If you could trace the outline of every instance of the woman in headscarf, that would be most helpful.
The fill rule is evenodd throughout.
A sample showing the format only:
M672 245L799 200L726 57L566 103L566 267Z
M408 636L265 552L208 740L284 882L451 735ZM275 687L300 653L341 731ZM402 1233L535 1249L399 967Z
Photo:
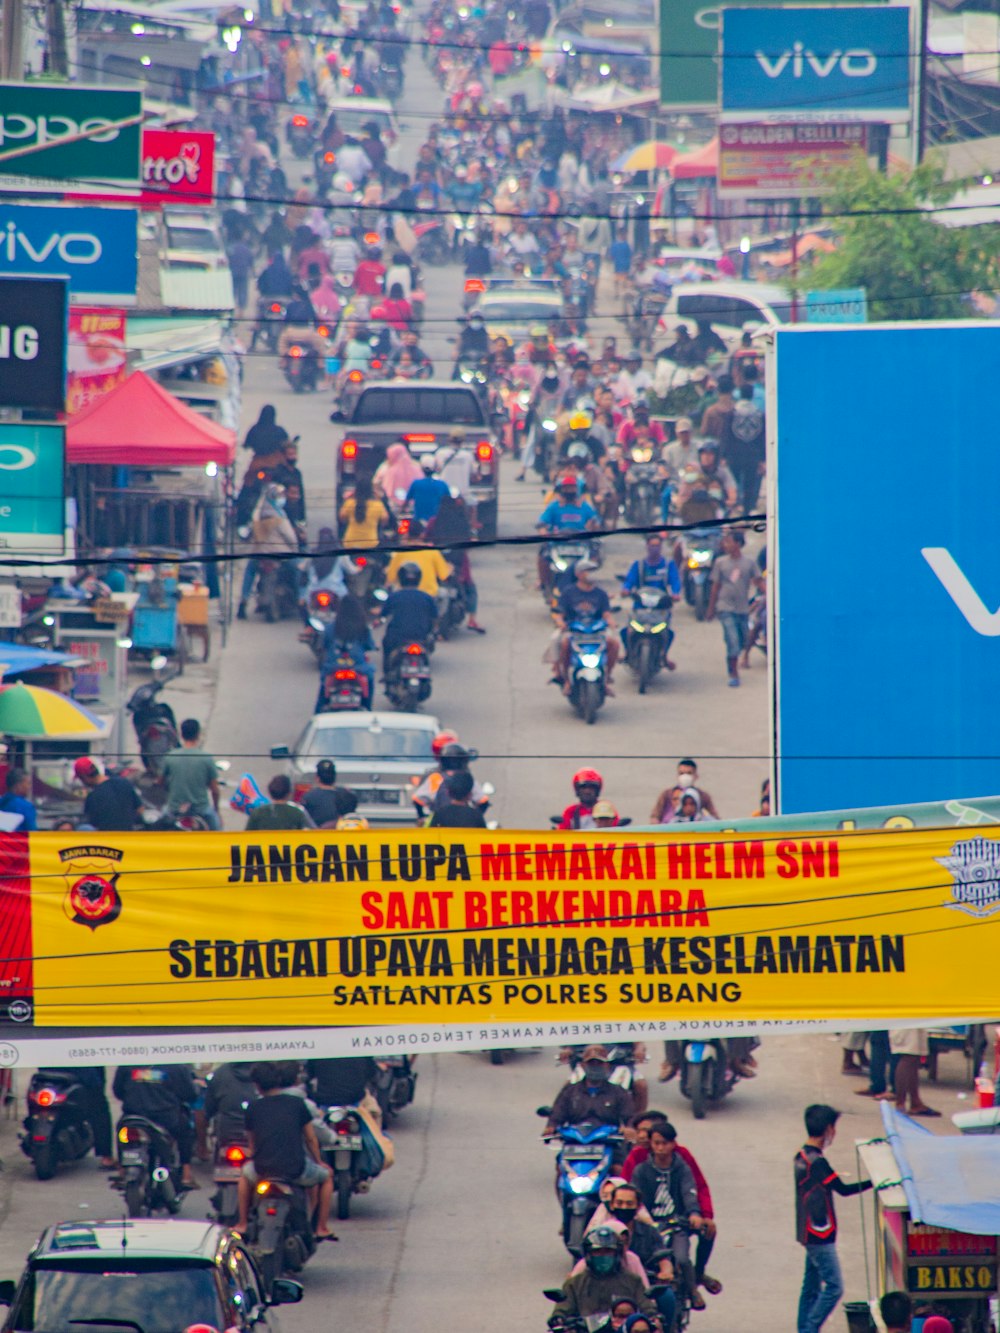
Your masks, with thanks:
M349 593L339 603L334 620L325 629L316 712L322 709L326 695L325 684L330 673L335 671L342 656L349 658L354 667L365 679L367 685L363 706L371 711L375 684L375 668L366 655L374 651L375 647L364 605L357 597Z
M446 557L455 572L456 580L462 587L467 613L467 628L476 633L483 635L486 631L475 618L478 607L478 593L472 574L468 551L465 547L448 550L456 544L471 541L472 531L466 506L461 497L452 494L442 498L438 511L425 530L425 537L434 546L446 553Z
M262 406L257 422L250 428L244 441L244 448L250 449L254 455L269 455L279 450L289 439L287 432L276 421L276 409L272 404Z
M670 822L675 823L704 821L706 817L701 805L701 797L696 789L691 788L684 791L677 810Z
M383 497L392 506L398 507L400 502L397 498L399 491L406 495L412 482L423 476L422 469L410 453L405 442L396 442L388 447L385 460L376 470L373 479L374 491Z

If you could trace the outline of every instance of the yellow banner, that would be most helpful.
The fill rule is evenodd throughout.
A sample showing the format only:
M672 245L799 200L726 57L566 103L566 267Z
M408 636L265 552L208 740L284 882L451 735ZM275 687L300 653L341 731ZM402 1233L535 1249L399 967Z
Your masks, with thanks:
M997 1008L995 975L1000 946L1000 839L955 829L802 835L636 835L440 830L335 834L41 834L29 836L35 1024L96 1027L140 1025L368 1025L658 1018L678 1021L986 1016Z

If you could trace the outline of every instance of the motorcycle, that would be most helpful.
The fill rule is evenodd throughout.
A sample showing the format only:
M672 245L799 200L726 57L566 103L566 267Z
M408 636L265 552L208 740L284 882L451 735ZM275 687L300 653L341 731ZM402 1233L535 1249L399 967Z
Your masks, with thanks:
M724 1040L686 1042L683 1047L679 1083L681 1093L690 1100L695 1119L704 1119L708 1102L719 1102L730 1092L739 1080L739 1075L732 1070Z
M281 328L285 322L287 313L287 300L275 298L261 297L258 302L257 319L252 339L251 350L261 335L267 349L271 354L277 354Z
M636 1063L633 1043L615 1043L607 1046L608 1062L612 1069L609 1082L623 1088L627 1091L631 1091L636 1075ZM571 1072L569 1082L575 1083L583 1081L585 1074L581 1061L584 1046L567 1047L566 1063L570 1064ZM562 1050L557 1058L557 1063L563 1063Z
M141 758L146 771L157 778L162 774L163 760L166 754L179 745L179 734L174 713L170 705L156 698L161 691L179 672L175 669L164 673L140 686L133 692L126 705L126 710L131 716Z
M326 674L323 685L323 701L318 711L323 713L357 711L364 707L368 690L367 678L357 668L349 655L341 654L332 670Z
M269 624L297 614L298 607L296 582L297 572L295 564L267 557L261 557L258 562L257 609Z
M392 653L387 669L385 681L386 695L395 707L405 710L413 710L430 697L432 688L428 646L419 642L412 642L398 648Z
M364 1143L361 1130L361 1121L355 1107L332 1106L324 1110L325 1123L336 1137L336 1142L323 1145L323 1156L332 1173L337 1204L337 1216L340 1221L349 1218L351 1198L353 1193L367 1193L370 1188L370 1177L364 1169Z
M386 1056L377 1062L378 1070L372 1082L372 1091L381 1109L383 1126L387 1127L402 1108L414 1100L417 1074L408 1055Z
M567 1249L576 1260L581 1257L583 1239L589 1222L599 1203L601 1183L613 1172L615 1150L623 1140L618 1128L611 1125L585 1122L580 1124L559 1126L552 1138L557 1144L557 1194L562 1212L562 1236ZM536 1114L547 1117L551 1112L551 1107L540 1107Z
M721 528L689 529L685 535L686 554L684 564L684 586L685 600L694 610L697 621L703 621L707 613L709 600L711 571L720 548L721 538Z
M388 64L383 62L379 67L377 76L382 95L393 101L397 100L401 95L403 90L403 73L401 68L394 64Z
M434 266L441 266L450 262L452 257L446 228L442 218L435 218L413 223L412 230L417 239L416 255L419 263Z
M602 620L589 622L574 622L569 625L569 660L568 669L570 685L569 701L587 725L592 725L606 697L607 655L607 627Z
M324 637L327 626L333 622L337 604L337 595L330 590L322 587L315 589L310 595L308 605L306 609L307 623L300 636L300 640L308 645L317 661L322 658Z
M21 1137L21 1148L31 1160L38 1180L42 1181L54 1178L60 1162L75 1161L87 1155L94 1143L93 1129L87 1117L86 1091L74 1075L65 1071L41 1068L33 1074L27 1092L27 1114L23 1124L24 1131Z
M217 1221L224 1226L233 1226L239 1217L238 1194L238 1185L243 1166L248 1158L249 1145L245 1135L238 1136L230 1135L216 1137L213 1170L213 1179L216 1189L211 1199Z
M463 626L467 613L464 591L453 574L445 579L439 580L437 599L437 632L441 639L448 640Z
M633 526L647 526L655 522L659 507L659 493L663 486L657 484L656 466L652 461L652 449L648 447L631 447L629 465L624 477L625 493L624 505L626 521Z
M601 558L599 542L585 538L573 539L565 537L555 539L542 548L544 563L542 573L542 594L545 602L550 604L557 589L570 573L578 560L585 558L600 563Z
M644 694L650 681L665 664L671 639L672 598L668 592L656 587L639 587L634 594L634 604L628 623L626 658L627 664L637 674L639 694Z
M246 1238L260 1270L266 1298L270 1297L273 1286L284 1271L298 1272L315 1252L317 1243L314 1234L307 1192L303 1187L275 1180L262 1179L256 1186L248 1223Z
M157 1211L164 1211L172 1215L179 1211L183 1189L181 1182L182 1175L178 1147L172 1135L165 1129L147 1117L136 1115L124 1115L119 1123L117 1134L119 1174L111 1183L124 1197L128 1217L150 1216Z
M315 125L306 114L295 113L287 124L286 137L293 155L296 159L303 160L307 159L313 155L315 140Z
M295 343L289 346L282 360L282 370L288 384L295 394L315 391L319 385L320 377L320 360L314 348Z

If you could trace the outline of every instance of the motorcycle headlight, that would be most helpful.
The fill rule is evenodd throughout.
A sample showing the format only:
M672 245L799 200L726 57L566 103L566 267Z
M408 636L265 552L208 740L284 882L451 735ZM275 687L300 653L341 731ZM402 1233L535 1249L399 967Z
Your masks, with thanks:
M471 372L465 371L460 372L460 378L462 382L467 384L472 382L473 376Z
M638 622L634 620L630 620L629 624L631 628L639 632L643 632L643 626Z
M649 462L652 458L652 448L633 448L631 452L632 461L642 463Z
M559 558L554 558L553 563L557 570L564 572L568 567L568 562L565 561Z
M587 668L596 668L600 662L600 654L581 654L580 661L583 666Z
M713 554L709 551L692 551L689 556L687 563L689 568L693 569L702 567L710 562Z
M569 1186L571 1191L576 1194L582 1194L592 1192L594 1188L595 1182L589 1175L583 1175L572 1178L569 1182Z
M555 432L557 428L557 422L551 419L545 419L542 423L543 429L550 432Z
M521 391L518 395L518 403L523 408L527 408L530 402L530 394L526 391Z
M663 622L652 627L652 632L656 633L665 631L667 627L667 622Z

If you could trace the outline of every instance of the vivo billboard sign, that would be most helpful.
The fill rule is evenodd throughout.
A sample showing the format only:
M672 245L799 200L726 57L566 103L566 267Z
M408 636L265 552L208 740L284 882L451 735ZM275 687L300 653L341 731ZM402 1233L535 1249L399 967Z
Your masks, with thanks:
M137 279L137 210L112 207L75 207L52 205L15 204L0 206L0 276L66 277L72 298L117 304L135 304Z
M910 8L897 5L880 7L778 8L724 9L721 33L721 109L727 120L758 119L887 122L908 120L913 62L910 50Z

